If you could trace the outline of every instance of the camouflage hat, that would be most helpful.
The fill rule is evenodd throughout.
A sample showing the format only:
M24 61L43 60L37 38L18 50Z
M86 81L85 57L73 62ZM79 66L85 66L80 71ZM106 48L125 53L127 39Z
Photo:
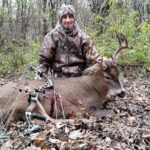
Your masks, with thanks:
M62 16L66 14L74 15L73 16L75 19L75 10L73 6L72 5L68 5L64 4L60 7L60 10L58 12L59 21L61 22Z

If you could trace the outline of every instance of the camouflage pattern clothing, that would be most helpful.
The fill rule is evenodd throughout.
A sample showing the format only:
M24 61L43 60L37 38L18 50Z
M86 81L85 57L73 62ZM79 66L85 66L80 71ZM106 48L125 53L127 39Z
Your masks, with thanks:
M53 69L54 73L55 73L60 77L65 76L69 77L70 76L77 76L81 75L83 70L89 66L92 62L92 58L94 58L98 56L98 54L94 47L93 48L92 42L89 36L79 28L77 23L75 22L73 27L71 30L67 30L60 24L62 23L58 23L56 27L45 36L39 55L40 56L39 60L39 64L40 70L46 73L48 72L49 68Z

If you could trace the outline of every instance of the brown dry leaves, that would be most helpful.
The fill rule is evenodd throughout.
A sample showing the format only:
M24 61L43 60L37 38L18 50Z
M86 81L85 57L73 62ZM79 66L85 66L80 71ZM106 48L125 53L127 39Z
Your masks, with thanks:
M115 118L110 116L99 118L95 118L91 116L89 119L81 119L66 120L68 121L61 120L57 122L56 127L50 123L45 123L37 121L36 120L36 124L40 124L43 129L41 132L33 133L29 136L24 136L23 132L26 127L26 123L21 123L13 127L11 127L9 131L12 135L10 139L1 144L1 149L6 150L10 149L35 150L49 150L47 149L56 150L107 150L129 150L133 149L138 150L146 150L150 149L150 80L141 78L131 78L129 79L124 79L124 84L126 91L126 96L122 99L118 98L114 101L112 101L104 105L104 109L111 110L115 113Z

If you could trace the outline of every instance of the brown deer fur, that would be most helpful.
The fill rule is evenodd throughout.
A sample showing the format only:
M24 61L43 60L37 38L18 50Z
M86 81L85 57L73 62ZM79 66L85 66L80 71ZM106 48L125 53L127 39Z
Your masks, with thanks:
M106 97L110 89L114 90L120 97L124 97L124 90L120 84L119 79L119 72L115 64L112 60L106 60L108 61L104 61L105 65L105 69L102 64L96 64L91 67L83 72L83 76L79 77L69 78L59 78L55 80L54 86L56 93L61 95L61 98L66 116L68 116L71 114L75 114L78 112L80 112L84 114L87 113L91 113L94 115L100 115L101 111L100 112L99 107L106 101ZM10 103L12 103L15 97L16 98L17 97L16 102L17 100L15 111L13 115L13 119L17 120L20 119L25 119L25 111L28 106L29 106L28 99L28 93L20 93L15 89L15 96L13 93L12 96L13 98ZM49 90L45 93L40 93L39 96L39 100L48 115L50 115L51 106L50 101L50 95L52 95L53 90ZM18 83L18 87L23 87L32 90L38 85L44 84L45 82L46 81L28 80L24 80L26 81L21 81ZM57 101L58 109L58 117L62 116L62 112L60 103L61 102ZM4 102L3 98L1 97L0 102L1 107L2 105ZM38 107L36 107L34 111L38 113L40 111ZM8 112L8 108L12 105L10 104L8 105L10 106L3 111ZM54 112L52 117L55 117L55 112ZM108 79L107 81L108 75L110 79ZM4 104L3 104L3 108L4 108Z

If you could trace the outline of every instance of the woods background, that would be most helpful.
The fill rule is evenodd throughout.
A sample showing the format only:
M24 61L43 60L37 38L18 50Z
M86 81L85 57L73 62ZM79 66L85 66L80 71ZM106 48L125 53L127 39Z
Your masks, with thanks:
M150 71L149 67L150 63L150 0L0 0L0 75L3 76L16 72L24 70L28 64L32 64L36 66L38 59L38 52L43 38L45 34L53 28L54 28L57 22L57 11L62 3L71 4L75 6L76 12L76 17L78 22L80 26L84 31L88 33L94 42L94 44L101 55L106 56L110 56L118 46L115 33L116 31L124 33L129 41L133 46L133 50L126 50L122 51L121 55L120 64L136 65L136 64L140 65L140 72L145 73Z

